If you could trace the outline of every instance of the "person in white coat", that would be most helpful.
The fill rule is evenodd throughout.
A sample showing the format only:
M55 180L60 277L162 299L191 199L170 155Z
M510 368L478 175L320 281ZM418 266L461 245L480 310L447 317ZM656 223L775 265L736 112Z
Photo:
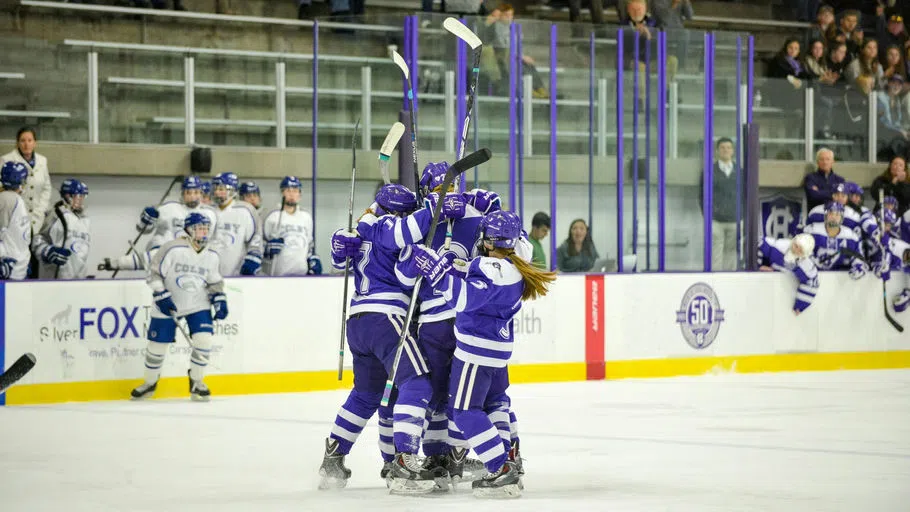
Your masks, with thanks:
M10 152L0 157L0 163L11 162L23 163L28 171L27 179L22 188L22 196L27 208L33 233L38 233L42 227L46 214L49 210L52 187L46 157L35 152L37 144L36 132L32 128L24 127L17 132L17 148Z

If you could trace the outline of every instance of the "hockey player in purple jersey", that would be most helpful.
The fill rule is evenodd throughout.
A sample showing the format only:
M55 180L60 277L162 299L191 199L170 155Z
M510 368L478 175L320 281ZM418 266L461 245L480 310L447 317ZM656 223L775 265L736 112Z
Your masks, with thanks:
M874 273L884 281L888 281L894 277L902 280L903 288L900 294L893 298L893 304L896 312L904 312L910 305L910 271L910 244L896 236L895 226L898 220L895 212L891 210L885 210L882 215L884 216L884 227L881 245L886 250L877 252L870 261Z
M333 266L343 269L346 256L352 258L351 266L354 270L354 295L351 301L347 323L347 339L354 362L354 388L338 414L330 436L326 441L326 454L319 472L323 478L320 488L343 487L351 473L344 465L343 460L369 419L379 408L386 380L393 364L406 313L410 299L410 286L403 285L396 276L395 267L401 248L419 241L422 232L428 231L431 215L423 209L409 216L418 206L416 194L401 185L385 185L377 194L375 203L359 220L354 234L339 230L332 237ZM396 375L397 398L392 412L380 411L380 436L394 442L394 450L386 444L382 452L390 477L402 481L400 492L428 492L436 485L423 469L417 454L424 427L426 408L431 392L427 366L413 336L407 335ZM394 416L394 423L388 420Z
M871 209L863 205L864 191L857 183L851 182L845 182L845 188L847 195L847 209L851 209L859 215L859 225L853 230L861 240L861 245L867 257L872 254L877 246L879 237L877 220Z
M812 235L815 241L814 258L819 269L826 270L849 270L852 279L859 279L864 276L868 268L860 257L859 239L853 231L842 227L841 223L845 209L843 205L835 201L829 201L825 206L825 218L824 223L811 224L805 228L805 233Z
M759 248L760 271L772 271L789 272L797 279L798 283L795 302L793 308L794 313L798 315L812 304L818 289L818 270L811 257L815 246L815 240L812 235L804 233L797 235L791 240L768 237L764 238Z
M439 293L439 297L457 312L454 328L456 343L449 381L448 397L452 420L484 463L489 474L472 484L476 497L516 497L520 495L520 478L515 463L508 458L511 447L509 432L496 427L496 415L509 407L507 366L512 351L514 315L521 309L521 302L546 295L548 283L555 281L555 274L542 271L516 255L514 250L522 233L520 218L512 212L496 211L484 216L480 226L480 257L472 259L464 275L446 258L427 246L413 245L409 257L402 256L408 266L424 278L427 286Z

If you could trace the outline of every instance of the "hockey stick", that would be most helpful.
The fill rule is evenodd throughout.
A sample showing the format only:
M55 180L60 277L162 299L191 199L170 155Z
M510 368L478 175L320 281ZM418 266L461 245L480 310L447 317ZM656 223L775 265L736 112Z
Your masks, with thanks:
M882 261L884 264L885 258L890 258L890 254L888 248L883 245L885 228L884 217L885 206L884 205L884 190L882 187L879 191L879 204L882 205L879 213L880 221L880 238L879 243L882 254ZM883 311L887 320L897 331L902 333L904 331L904 327L895 320L891 315L888 306L888 301L886 285L886 281L882 280Z
M460 160L464 154L476 93L482 49L482 42L476 34L454 17L444 19L443 28L471 47L473 54L472 74L466 108L466 114L463 125L460 145L457 149L456 160ZM448 221L444 248L448 249L451 243L452 235L452 220ZM440 194L445 194L449 191L445 187Z
M12 364L8 370L0 374L0 394L3 394L10 387L27 374L36 364L36 356L31 353L24 354Z
M183 181L183 176L176 176L171 183L157 204L160 206L166 199L169 195L175 184ZM130 244L127 251L124 255L128 255L134 251L136 245L145 232L146 231L142 230L137 235ZM110 279L115 279L118 273L120 269L115 269Z
M399 67L405 78L407 86L407 97L409 101L409 107L411 122L412 161L415 180L414 186L417 192L418 202L421 202L420 192L418 186L420 178L418 166L417 139L417 131L418 127L417 123L415 102L409 68L402 56L395 51L392 51L394 63Z
M62 226L63 230L62 244L65 249L66 244L68 233L68 225L61 207L65 204L63 200L59 200L54 206L54 211ZM61 265L56 265L54 275L54 279L58 278Z
M339 344L338 373L338 380L341 381L343 377L343 366L345 347L347 310L348 306L349 280L350 266L351 258L347 256L345 260L344 277L344 282L342 302L341 329L341 334ZM351 184L349 200L349 205L348 232L353 232L353 216L356 170L356 147L357 127L360 121L358 117L352 137L352 165ZM386 139L387 143L391 132ZM385 149L385 141L382 148Z
M391 183L389 176L389 163L391 155L395 148L398 144L405 130L405 126L400 122L396 122L389 131L380 149L379 162L379 169L383 180L386 185Z
M382 406L388 406L405 341L409 333L409 327L413 319L422 281L419 276L415 283L412 293L406 316L403 322L392 370L388 377L381 402ZM457 161L448 168L443 183L443 190L447 190L457 178L467 170L488 161L491 157L490 149L483 148ZM443 200L437 201L434 209L431 223L427 234L424 240L426 246L431 245L437 228L442 208Z

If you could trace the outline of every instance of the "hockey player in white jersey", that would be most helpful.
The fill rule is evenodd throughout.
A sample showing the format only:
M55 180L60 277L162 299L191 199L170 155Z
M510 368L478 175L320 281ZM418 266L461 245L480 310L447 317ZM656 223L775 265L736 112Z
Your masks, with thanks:
M313 219L309 213L299 208L301 192L301 182L296 176L287 176L281 181L280 188L283 200L283 207L272 211L266 216L263 225L263 236L266 241L265 257L268 275L277 276L319 275L323 272L320 258L314 254L313 243Z
M38 270L38 278L43 279L82 279L86 277L88 269L87 260L91 244L90 219L84 214L84 201L89 192L87 185L79 180L70 178L63 181L60 188L62 203L59 209L64 219L62 221L54 208L46 214L43 226L39 234L33 238L32 247L34 253L41 263Z
M797 279L798 283L795 302L793 308L794 313L798 315L812 304L817 293L818 287L818 270L812 258L815 246L815 238L806 232L795 236L792 240L770 238L765 236L759 248L760 271L772 271L789 272Z
M207 181L203 181L201 187L202 194L201 201L202 205L212 205L212 187L211 182Z
M262 214L261 195L261 191L259 185L252 181L242 182L239 188L239 199L252 205L258 214Z
M902 286L902 292L893 298L894 310L899 313L907 310L910 305L910 243L899 238L896 227L898 223L898 218L894 210L886 210L881 214L884 218L884 227L881 245L884 249L884 257L881 249L871 258L871 266L876 276L886 282L895 277Z
M825 222L811 224L805 228L805 233L813 236L815 243L814 258L819 269L826 270L849 270L851 278L856 279L863 277L868 269L865 263L860 257L859 239L854 232L841 226L845 207L838 202L830 200L825 206Z
M3 188L0 192L0 280L24 280L27 276L30 257L31 229L30 217L24 201L21 197L22 187L28 177L28 171L24 164L18 162L8 161L0 169L0 184Z
M209 399L210 392L203 380L210 356L213 334L213 320L224 320L228 313L226 297L223 291L223 280L219 270L219 257L216 252L206 247L211 223L207 216L195 212L188 214L183 223L186 237L182 236L163 245L151 261L147 282L152 290L155 305L149 325L145 364L145 381L131 392L133 400L151 396L156 389L169 344L174 343L178 320L185 319L192 341L191 366L188 373L190 394L193 400L205 401Z
M219 254L221 260L220 267L222 276L254 275L259 272L262 261L262 242L261 221L253 206L246 202L236 199L239 183L237 175L231 172L217 174L212 180L213 190L213 201L217 208L217 224L215 232L213 247Z
M182 182L182 201L166 201L157 207L151 206L145 207L136 226L136 230L151 235L144 251L135 250L124 256L104 259L102 264L98 265L98 270L141 270L146 269L149 262L157 249L166 243L175 239L183 230L183 222L189 213L197 212L203 214L214 224L216 216L214 208L201 204L203 181L197 176L188 176Z

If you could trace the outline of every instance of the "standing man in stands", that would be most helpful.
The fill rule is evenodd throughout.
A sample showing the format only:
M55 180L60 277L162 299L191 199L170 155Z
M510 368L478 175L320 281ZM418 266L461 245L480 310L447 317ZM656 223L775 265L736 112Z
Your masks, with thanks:
M816 155L817 170L805 177L804 184L804 189L806 194L807 206L807 211L811 211L814 207L824 204L832 199L833 192L837 185L845 182L844 178L834 173L833 169L834 157L834 152L827 148L821 148Z

